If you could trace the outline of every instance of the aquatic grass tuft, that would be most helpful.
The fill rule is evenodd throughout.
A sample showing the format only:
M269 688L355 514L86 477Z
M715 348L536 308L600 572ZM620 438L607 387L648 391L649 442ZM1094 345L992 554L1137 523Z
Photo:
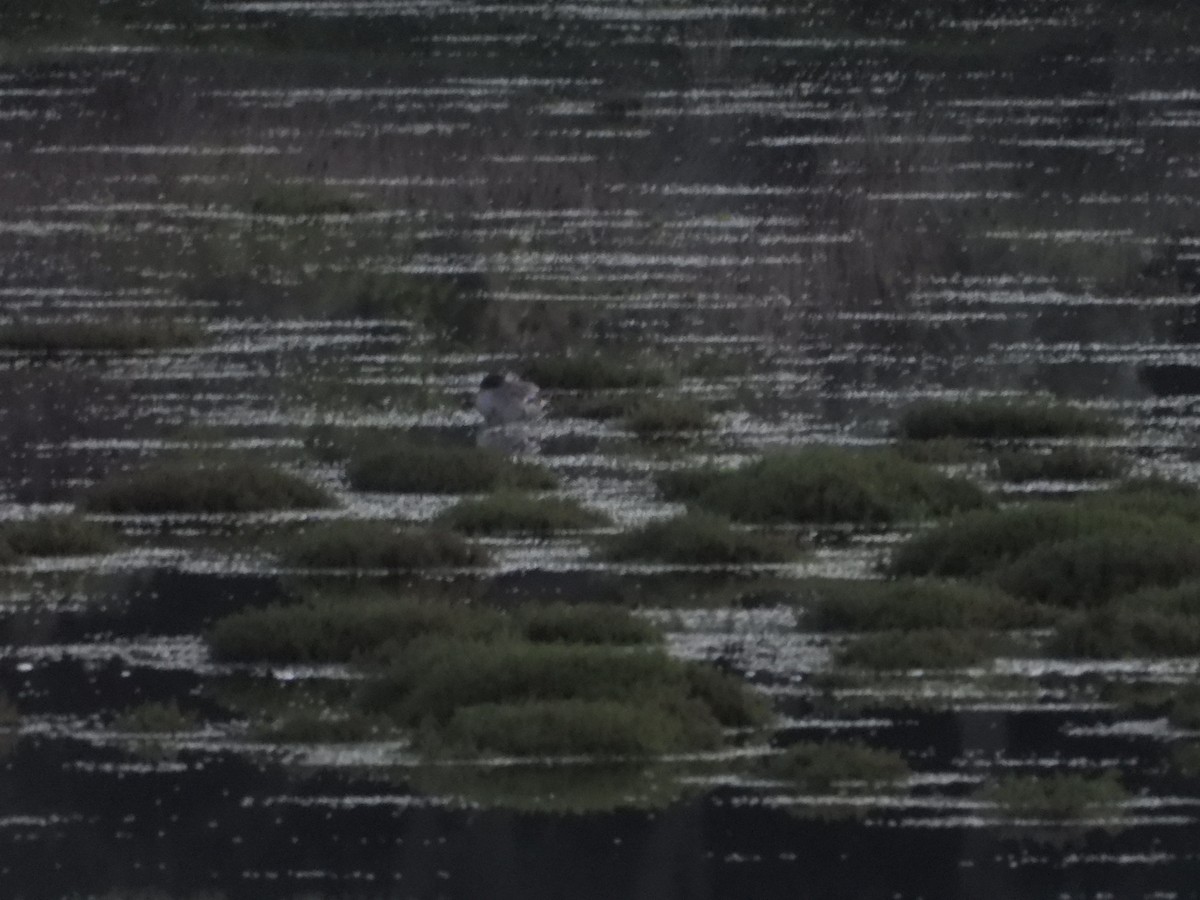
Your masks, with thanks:
M343 520L314 525L288 539L278 555L285 566L317 568L409 570L438 567L457 567L485 565L489 560L486 551L471 544L453 532L434 528L400 527L388 522Z
M423 735L425 747L465 754L499 753L523 756L578 755L613 757L646 757L679 750L712 749L720 744L721 734L718 724L699 703L682 710L665 704L608 700L565 699L470 705L457 709L443 729Z
M839 793L854 793L899 787L910 776L910 769L903 757L895 752L873 748L858 741L830 741L826 742L801 742L790 746L781 754L768 760L766 768L772 776L789 781L805 791L824 793L835 791Z
M959 629L1014 629L1046 624L1051 617L1047 611L1019 600L992 586L940 580L865 581L855 580L825 580L812 583L805 592L804 614L800 624L802 628L820 631L875 631L940 628Z
M1047 644L1046 651L1056 656L1097 659L1123 659L1157 657L1186 657L1200 654L1200 617L1160 611L1155 609L1117 609L1106 607L1101 609L1067 616L1059 623Z
M388 732L388 723L355 710L295 709L273 718L259 721L252 724L249 735L252 740L273 743L293 743L304 744L327 743L357 743L378 738Z
M583 530L607 524L611 521L606 515L583 506L575 499L558 497L536 497L513 491L503 491L478 499L464 500L440 514L435 521L443 526L470 534L489 534L509 532L521 532L546 537L558 532Z
M840 666L885 671L962 668L983 663L1002 653L1010 645L1005 636L989 631L939 628L876 631L851 639L835 653L835 660Z
M176 347L189 347L201 344L205 339L205 330L197 323L180 321L175 319L126 319L128 320L86 321L16 322L0 327L0 347L13 350L44 352L126 352L160 350Z
M261 185L254 191L248 202L248 210L255 215L301 217L309 217L336 214L350 214L370 208L369 204L315 182L307 181L274 182Z
M632 359L626 360L597 353L545 357L532 361L522 371L522 376L545 389L577 391L590 391L661 387L674 380L672 373L660 364Z
M693 673L695 665L674 660L661 650L550 643L536 644L520 640L496 640L488 642L426 641L399 655L386 671L363 687L362 708L420 728L420 742L431 753L447 747L456 752L492 751L532 753L654 753L669 749L705 749L719 744L721 723L760 722L764 717L761 701L742 684L718 678L720 688ZM621 737L613 738L584 721L589 710Z
M1164 523L1155 527L1128 533L1109 531L1038 545L994 573L995 583L1013 595L1039 603L1070 608L1095 607L1116 596L1150 586L1169 587L1190 578L1200 577L1200 538Z
M914 440L957 438L998 440L1005 439L1111 435L1121 432L1122 425L1110 416L1090 410L1050 400L1018 401L990 398L960 401L930 401L914 404L901 414L895 429L899 437Z
M193 710L181 710L176 701L172 700L166 703L154 702L145 703L128 709L119 714L113 721L112 726L116 731L127 732L169 734L195 730L200 724L199 716Z
M690 512L667 520L651 522L616 537L607 543L607 555L614 560L649 560L688 565L735 565L786 562L800 556L800 551L792 542L777 536L739 530L723 517L700 512Z
M322 597L298 604L276 605L240 611L216 620L206 635L213 656L222 661L243 662L334 663L372 656L385 647L398 653L415 640L435 636L482 640L505 632L508 626L504 617L496 610L448 603L379 596L362 598Z
M885 524L989 506L992 501L982 489L965 479L953 478L906 459L891 451L861 451L832 447L812 447L796 451L771 454L735 470L687 469L664 473L658 483L666 499L686 502L740 521L763 522L811 521Z
M663 398L646 399L633 405L625 415L624 425L640 439L645 440L676 438L684 434L702 431L710 425L711 415L706 405L689 398Z
M628 609L600 603L572 603L558 602L546 604L526 604L516 610L513 617L516 630L529 641L544 643L610 644L615 645L653 644L662 642L662 633L646 620L635 616Z
M156 463L140 470L111 476L90 488L82 497L82 506L91 512L160 514L167 513L232 513L301 508L322 508L334 505L334 499L323 490L294 475L255 462L238 462L211 464L203 462L173 461Z
M347 472L350 483L356 490L401 493L463 493L505 489L545 490L557 487L557 479L551 472L536 464L514 460L500 452L484 448L400 440L385 448L369 449L353 454Z
M1071 773L1056 773L1042 776L1011 776L1002 778L980 789L975 795L977 799L996 805L1000 814L1008 818L1022 818L1033 817L1060 820L1076 819L1094 815L1109 815L1128 799L1129 795L1116 773L1107 773L1094 777Z
M1104 449L1075 446L1050 449L1043 453L1024 450L1020 451L1007 451L997 454L993 463L994 472L1000 478L1007 481L1018 482L1037 480L1082 480L1119 478L1127 472L1130 466L1129 460Z
M90 522L78 515L67 514L46 516L23 521L8 523L0 527L0 542L21 556L47 556L84 555L108 552L116 545L116 539L112 531L99 523Z

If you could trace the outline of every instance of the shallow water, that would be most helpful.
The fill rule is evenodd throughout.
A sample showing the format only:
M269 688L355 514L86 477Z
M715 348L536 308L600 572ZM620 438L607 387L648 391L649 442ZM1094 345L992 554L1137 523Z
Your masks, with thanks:
M1196 897L1199 788L1166 764L1185 732L1098 701L1098 679L1175 683L1196 677L1195 659L1095 664L1015 657L951 675L918 673L880 683L820 685L835 638L796 631L789 608L681 610L673 600L643 603L679 657L715 661L749 677L781 712L780 728L723 756L603 770L494 761L460 772L424 766L403 742L336 747L254 743L205 691L222 678L338 682L355 676L347 667L232 667L211 663L200 634L220 614L281 597L288 584L268 541L307 518L429 520L448 504L446 497L351 492L340 464L316 461L303 440L319 424L392 434L412 429L470 443L477 422L459 400L485 374L585 340L664 355L684 373L679 391L716 405L715 428L694 443L644 446L618 424L552 413L541 432L543 458L574 496L628 527L678 510L655 494L653 473L693 461L735 463L768 448L814 443L881 444L897 408L915 398L1046 390L1113 413L1132 427L1098 443L1130 452L1139 470L1199 481L1193 434L1200 416L1197 208L1200 46L1168 10L1085 16L1067 2L874 15L764 4L293 2L204 3L200 46L179 46L167 18L126 30L79 28L0 45L0 311L4 322L94 322L155 314L198 323L207 339L196 347L114 352L0 350L0 518L64 509L100 476L172 451L251 452L332 489L342 505L322 514L107 517L129 540L119 553L18 565L0 585L0 688L17 701L22 721L0 740L0 894L29 897L132 895L262 897ZM496 565L441 579L486 600L619 594L628 584L690 573L662 565L613 566L592 555L589 534L488 540ZM902 751L916 772L905 796L814 797L765 778L749 763L793 741L832 734ZM1118 770L1134 795L1106 820L1000 822L971 792L995 773ZM502 341L481 333L471 305L436 322L466 342L437 341L425 321L345 304L359 277L446 277L492 312ZM828 529L806 561L759 574L868 577L895 535ZM115 711L174 698L205 717L198 733L149 739L113 728ZM315 213L252 209L272 185L317 182L351 208ZM1079 485L1036 483L999 489L1052 493Z

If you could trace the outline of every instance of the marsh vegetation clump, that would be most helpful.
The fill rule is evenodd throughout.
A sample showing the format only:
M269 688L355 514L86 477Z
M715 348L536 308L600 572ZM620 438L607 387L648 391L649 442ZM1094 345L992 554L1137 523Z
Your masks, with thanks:
M1012 645L1005 636L992 631L939 628L916 628L918 629L875 631L851 639L835 653L835 661L840 666L883 671L896 671L963 668L982 664L1003 652Z
M39 352L126 352L160 350L200 345L205 339L205 331L198 323L169 319L131 319L30 322L18 321L0 327L0 347L15 350Z
M1067 820L1099 815L1110 815L1130 797L1117 775L1110 772L1093 777L1072 773L1058 773L1041 776L1012 776L1002 778L980 789L976 794L977 799L996 805L1000 814L1008 818L1023 818L1032 817L1059 820Z
M792 745L781 754L769 760L767 770L775 777L789 781L802 790L821 793L858 793L899 787L910 775L910 767L899 753L873 748L858 741L829 741L823 743L803 742Z
M997 454L993 462L994 473L1001 479L1014 482L1023 482L1037 480L1094 480L1119 478L1126 474L1130 466L1129 460L1102 448L1092 448L1072 445L1052 449L1043 453L1026 450L1012 450Z
M115 730L125 732L169 734L195 730L200 725L200 718L194 710L182 710L174 699L168 702L149 702L127 709L114 718L112 725Z
M1047 611L1019 600L991 585L978 585L961 581L926 579L906 579L896 581L826 580L811 584L804 593L803 628L821 631L875 631L926 629L992 629L1005 630L1046 624L1052 618Z
M364 708L419 728L418 741L428 752L620 755L649 755L675 750L712 748L721 742L721 725L761 720L761 707L740 684L740 705L723 696L720 703L709 704L716 692L688 674L694 664L679 662L657 649L630 650L597 645L537 644L520 640L486 642L435 641L416 646L363 689Z
M255 189L248 202L248 210L255 215L298 217L312 217L325 215L350 214L370 209L370 205L357 198L312 181L283 181L262 184Z
M739 521L762 522L814 521L886 524L990 506L992 501L980 487L965 479L950 477L908 460L891 451L861 451L830 447L814 447L791 452L773 453L735 470L687 469L668 472L659 478L659 486L667 500L685 502Z
M912 440L926 440L950 438L995 440L1112 435L1121 432L1121 423L1106 414L1047 399L1014 401L997 398L981 398L961 401L928 401L915 404L901 414L895 429L899 437Z
M596 391L662 387L674 381L673 374L664 366L656 362L633 358L625 359L599 353L586 353L574 355L545 357L533 361L522 370L521 376L545 389L571 391Z
M689 512L666 520L651 522L616 537L607 544L606 551L610 558L621 561L646 560L685 565L736 565L786 562L798 557L801 552L794 542L780 536L741 530L724 517L701 512Z
M662 635L653 625L622 608L592 603L525 604L510 612L479 605L369 593L365 595L322 595L300 603L280 604L240 611L217 620L206 635L213 657L230 662L327 663L356 661L368 665L396 654L405 654L412 643L434 638L464 641L519 640L537 643L626 646L662 643Z
M513 615L516 632L529 641L540 643L571 643L601 645L628 645L660 643L663 639L660 631L646 620L635 616L626 609L599 603L551 603L547 604L524 604Z
M1035 501L1002 509L971 511L912 535L895 549L885 569L892 577L925 576L977 578L989 575L1033 552L1047 552L1051 545L1104 535L1131 536L1175 533L1174 542L1198 532L1195 525L1200 524L1200 501L1189 491L1174 492L1169 486L1153 482L1138 482L1070 501Z
M400 441L386 447L368 447L353 454L348 465L347 474L351 485L355 490L398 493L469 493L501 489L547 490L557 487L557 478L551 472L536 464L514 460L497 450L467 446L406 441Z
M97 483L83 495L82 505L87 511L119 514L134 513L158 514L173 513L235 513L285 509L327 508L334 505L334 500L327 492L296 476L259 463L249 462L210 463L202 461L177 460L155 463L136 471L114 475Z
M443 526L469 534L488 534L518 532L547 537L559 532L584 530L612 523L610 519L601 512L587 508L574 499L561 497L537 497L514 491L502 491L482 498L463 500L441 513L436 521Z
M110 529L99 523L90 522L82 517L74 514L44 516L6 524L0 527L0 543L21 556L48 556L83 555L109 552L116 544L116 538Z
M319 743L356 743L379 738L389 732L389 726L387 722L365 714L357 710L311 708L290 710L275 716L255 721L251 726L250 735L252 740L281 744L296 743L308 744Z
M1070 608L1095 607L1114 597L1148 586L1172 586L1186 579L1200 576L1200 538L1196 534L1182 533L1166 522L1154 527L1131 533L1106 531L1037 546L994 572L994 582L1013 595L1039 603Z
M698 401L687 398L658 397L640 401L630 407L624 416L624 425L642 440L677 438L683 435L703 431L711 424L711 415L709 409Z
M1066 616L1058 624L1047 645L1047 652L1064 657L1100 659L1122 659L1156 657L1188 657L1200 654L1200 615L1166 612L1158 609L1118 608L1107 606L1100 609Z
M387 522L342 520L314 525L289 538L280 551L280 562L290 567L352 569L384 569L402 571L439 567L461 567L487 565L487 552L473 545L456 533L438 528L404 527Z

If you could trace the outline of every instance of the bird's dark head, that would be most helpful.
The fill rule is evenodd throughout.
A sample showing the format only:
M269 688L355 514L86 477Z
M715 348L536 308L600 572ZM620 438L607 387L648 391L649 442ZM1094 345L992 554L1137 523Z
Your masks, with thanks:
M498 388L504 383L505 379L503 375L495 373L488 373L482 380L480 386L480 390L488 390Z

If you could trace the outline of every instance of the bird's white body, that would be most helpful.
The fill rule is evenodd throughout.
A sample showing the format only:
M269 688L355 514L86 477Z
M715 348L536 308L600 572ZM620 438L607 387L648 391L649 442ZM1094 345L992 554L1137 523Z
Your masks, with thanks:
M537 385L508 373L502 377L491 375L485 378L475 398L475 407L483 415L485 427L492 428L539 421L545 414L545 404Z

